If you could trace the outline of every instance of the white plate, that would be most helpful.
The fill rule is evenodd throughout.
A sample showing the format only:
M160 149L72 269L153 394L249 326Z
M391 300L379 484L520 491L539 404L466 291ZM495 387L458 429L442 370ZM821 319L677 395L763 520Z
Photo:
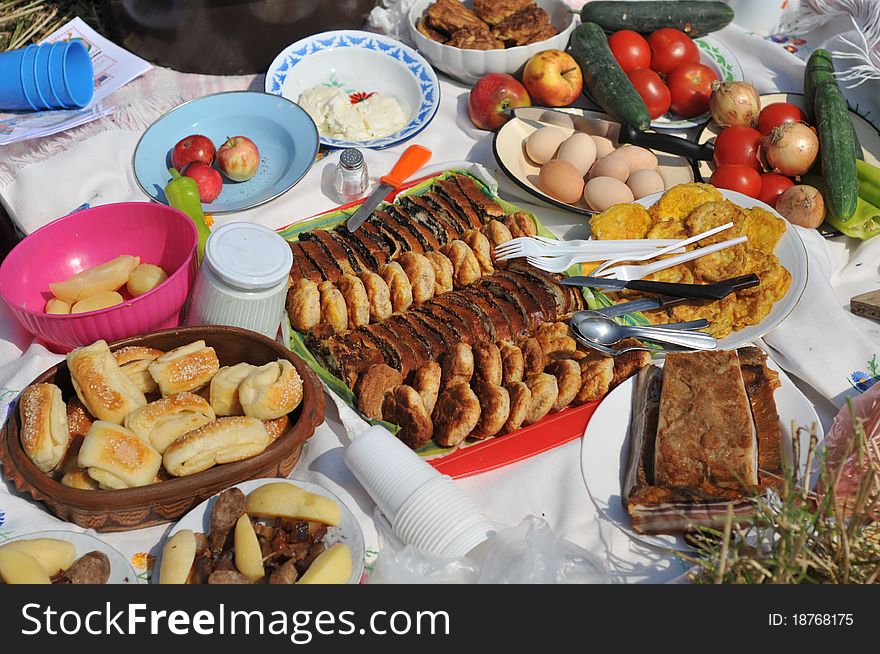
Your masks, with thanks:
M588 423L582 442L581 465L583 476L589 492L598 509L612 522L626 534L650 545L686 552L691 549L681 536L639 534L632 529L631 520L621 500L621 490L629 449L629 421L632 395L635 379L630 378L611 392L602 402ZM813 406L769 356L766 365L780 373L781 386L774 395L779 416L784 447L791 442L791 423L793 419L799 426L808 427L814 423L817 425L820 445L824 436L819 418ZM802 433L800 443L802 471L806 461L810 436Z
M806 287L808 274L808 261L805 247L796 229L777 212L763 202L740 193L724 189L719 189L724 198L744 208L759 207L772 213L784 221L786 228L774 251L782 266L788 270L792 277L791 285L786 295L776 302L768 315L760 323L743 328L718 341L718 349L734 349L750 343L766 334L776 327L794 310ZM635 201L646 207L650 207L662 197L662 193L658 193Z
M338 543L345 543L351 551L352 561L352 572L347 584L358 584L364 569L365 544L362 530L354 516L345 504L330 491L316 484L306 481L282 478L268 478L251 480L234 485L246 495L263 485L281 482L297 486L309 492L327 497L339 505L342 516L340 525L329 528L323 540L327 548ZM185 529L195 532L208 533L211 509L216 496L203 502L182 517L166 535L166 540L179 531ZM152 582L158 584L161 562L161 549L153 569Z
M13 542L31 540L41 538L48 538L70 542L76 547L76 554L78 558L92 551L100 551L108 557L111 571L107 584L136 584L140 583L135 571L126 557L109 545L99 539L87 534L67 531L55 530L38 532L18 536L2 542L0 546Z

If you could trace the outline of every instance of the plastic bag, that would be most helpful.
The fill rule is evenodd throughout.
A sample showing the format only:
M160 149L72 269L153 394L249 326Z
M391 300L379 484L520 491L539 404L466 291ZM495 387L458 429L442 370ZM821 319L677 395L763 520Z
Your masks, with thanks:
M517 526L499 531L469 553L465 559L445 560L422 552L410 546L403 547L393 539L381 550L369 583L472 583L501 584L610 583L609 567L603 560L567 540L558 538L547 522L534 516L528 516Z

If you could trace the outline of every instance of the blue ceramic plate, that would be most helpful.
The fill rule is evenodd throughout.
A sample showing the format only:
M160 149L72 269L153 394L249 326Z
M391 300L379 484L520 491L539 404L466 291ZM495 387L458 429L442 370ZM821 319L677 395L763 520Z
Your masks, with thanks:
M189 135L204 134L219 148L228 137L240 135L250 138L261 152L260 168L254 178L243 182L235 182L223 177L223 188L217 199L203 207L206 213L219 214L241 211L268 202L289 190L304 176L315 160L319 145L317 129L308 114L296 104L284 98L260 92L241 91L213 94L184 103L162 116L145 131L136 147L132 162L136 180L143 191L157 202L168 203L163 190L170 179L171 150L178 141Z
M321 136L321 143L328 147L385 148L413 137L429 124L439 107L440 89L436 74L426 60L413 49L389 37L357 30L340 30L321 33L302 39L283 50L271 64L266 75L265 90L297 102L303 92L315 86L324 85L339 87L355 101L372 93L395 97L411 117L408 123L399 131L383 137L367 141L347 141Z

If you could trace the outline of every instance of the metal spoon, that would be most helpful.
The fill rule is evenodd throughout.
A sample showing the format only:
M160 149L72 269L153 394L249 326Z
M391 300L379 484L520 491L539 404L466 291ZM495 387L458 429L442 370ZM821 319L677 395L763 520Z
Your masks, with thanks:
M659 343L664 343L702 350L711 350L717 348L717 342L715 338L705 333L674 330L653 327L627 326L620 325L609 318L602 316L590 316L578 322L577 330L585 339L602 345L611 346L627 338L644 339Z
M696 320L683 322L652 325L653 328L662 329L668 329L690 331L703 329L708 326L708 322L705 318ZM570 322L574 331L577 331L579 324L587 318L592 317L609 318L610 316L601 311L591 310L584 310L573 313Z
M643 346L629 346L617 349L608 347L583 338L577 331L573 331L573 335L576 340L585 346L612 357L617 356L634 351L646 351L651 352L653 356L659 355L671 352L689 351L689 348L684 348L675 346L671 346L660 349Z

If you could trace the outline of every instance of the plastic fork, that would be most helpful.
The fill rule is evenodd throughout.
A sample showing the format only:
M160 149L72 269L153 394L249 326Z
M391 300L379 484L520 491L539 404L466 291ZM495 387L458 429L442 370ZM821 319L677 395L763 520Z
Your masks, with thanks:
M636 258L630 258L620 257L606 261L591 272L589 276L601 276L600 273L609 268L625 261L643 261L660 256L673 253L676 248L684 247L692 244L726 230L733 226L732 221L683 240L677 241L675 248L671 245L655 253L651 256L644 256Z
M738 245L747 242L747 236L741 236L736 238L701 248L650 264L638 265L625 265L607 269L598 274L594 271L592 276L629 281L641 279L656 272Z
M529 256L559 256L578 253L592 257L592 260L603 260L609 257L619 257L630 253L635 256L639 256L673 244L678 241L666 239L660 240L598 241L581 241L573 245L568 241L543 242L530 237L521 237L499 245L495 249L496 259L504 260Z

